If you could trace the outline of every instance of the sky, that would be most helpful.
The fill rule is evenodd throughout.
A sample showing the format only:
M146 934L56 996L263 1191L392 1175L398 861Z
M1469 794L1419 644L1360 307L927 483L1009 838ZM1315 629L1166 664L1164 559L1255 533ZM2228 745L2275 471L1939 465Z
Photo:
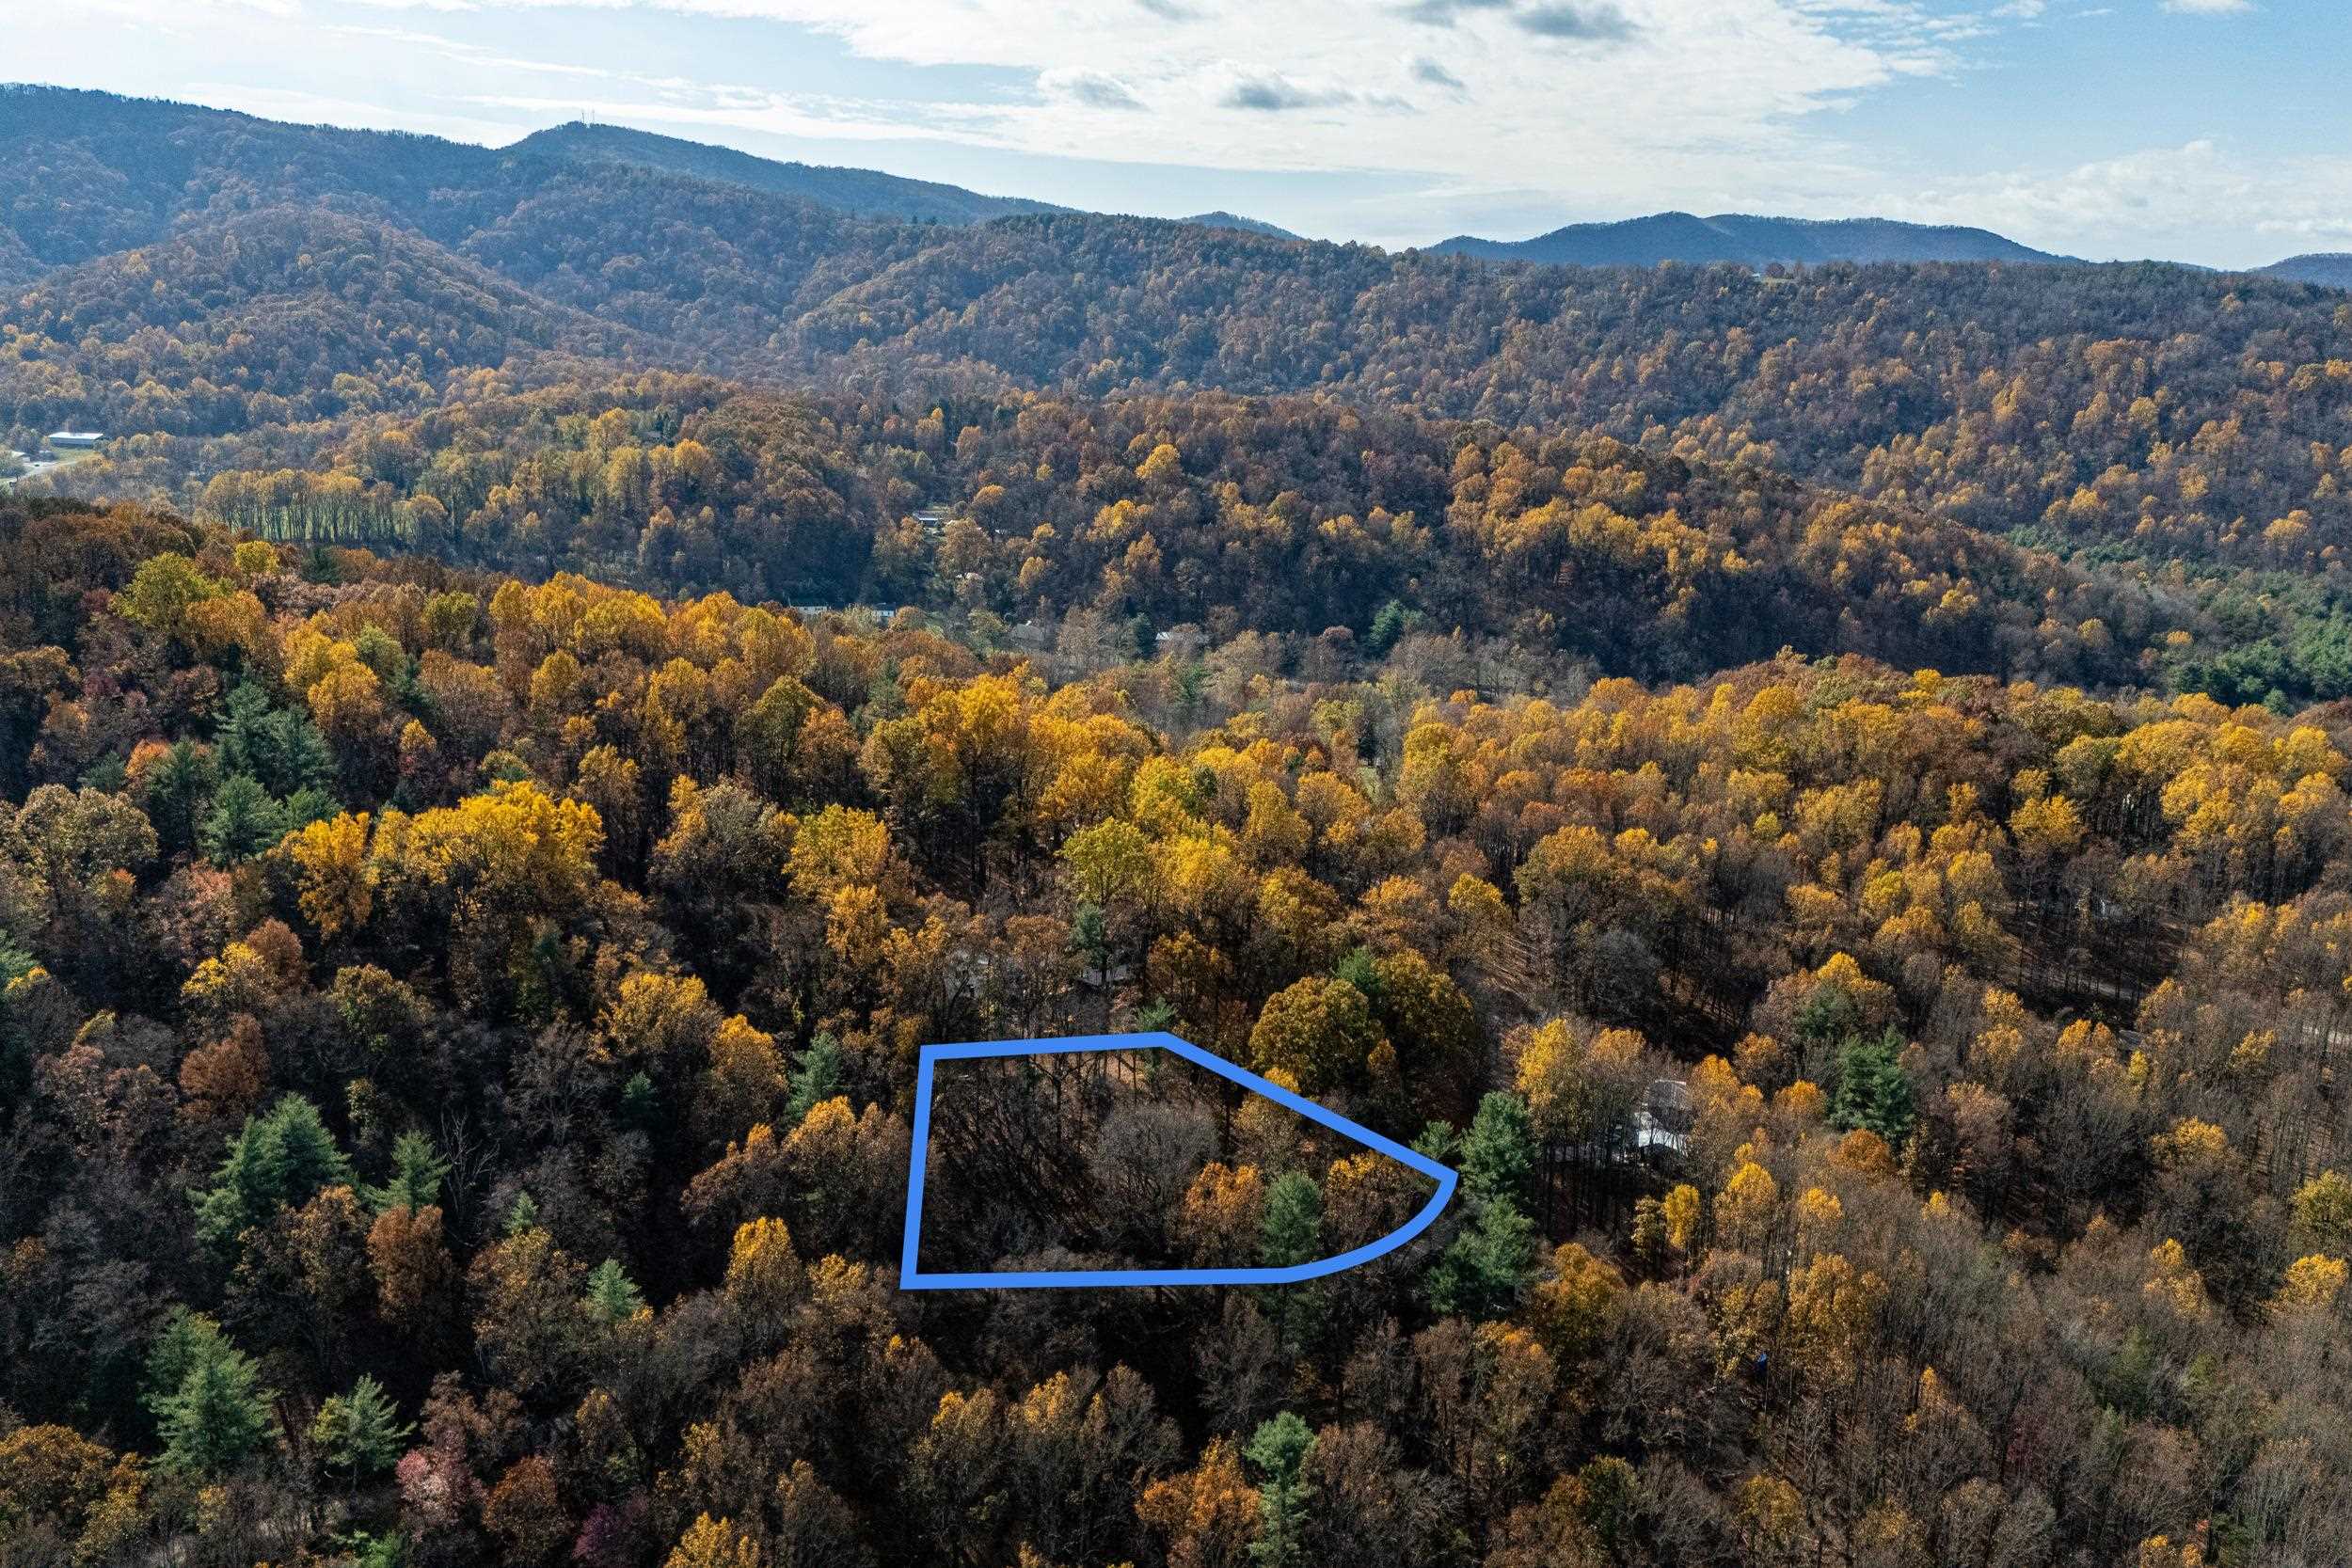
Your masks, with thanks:
M1976 224L2046 249L2095 259L2152 256L2231 267L2352 244L2352 8L2339 0L0 0L0 77L179 99L279 119L417 131L496 146L564 119L594 119L802 161L850 165L1092 209L1169 215L1229 209L1311 236L1403 247L1466 232L1502 239L1670 209Z

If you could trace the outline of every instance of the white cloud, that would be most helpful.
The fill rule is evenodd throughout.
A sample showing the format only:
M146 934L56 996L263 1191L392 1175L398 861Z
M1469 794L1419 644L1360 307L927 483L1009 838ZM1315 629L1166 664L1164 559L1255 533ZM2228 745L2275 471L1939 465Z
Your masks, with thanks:
M2256 8L2252 0L2162 0L2162 9L2178 14L2211 16L2230 15L2249 12Z
M634 0L648 9L795 24L831 35L859 57L902 67L984 66L1027 72L1035 97L963 103L833 98L792 91L637 93L619 84L599 103L484 82L471 102L527 112L588 110L617 119L816 137L943 138L1017 152L1267 172L1387 171L1436 182L1572 194L1576 211L1649 211L1661 188L1711 192L1727 206L1754 192L1756 148L1769 145L1773 170L1799 168L1823 182L1852 171L1863 160L1810 117L1909 76L1951 72L1960 44L1986 24L1916 0ZM373 0L398 6L517 8L554 0ZM1437 236L1391 231L1367 235L1394 244ZM1570 198L1550 198L1563 219Z
M2352 172L2344 159L2253 159L2206 141L2154 148L2096 162L1915 171L1887 150L1847 138L1844 110L1913 77L1959 84L1996 57L1982 40L2087 13L2042 0L183 0L170 22L202 17L216 58L201 66L155 55L168 93L265 114L420 129L499 144L540 124L584 116L760 150L769 136L803 143L790 153L966 180L996 157L1175 166L1193 191L1230 173L1232 193L1189 204L1241 206L1302 231L1407 245L1463 231L1509 236L1671 206L1829 216L1865 214L1988 226L2043 247L2088 255L2169 254L2219 262L2271 259L2215 251L2341 247L2352 224ZM758 18L829 34L862 62L856 72L780 74L727 54L736 81L678 80L678 50L647 70L609 47L610 21L580 35L529 11L562 5L642 13L630 25L686 31L661 16ZM1130 198L1058 186L1046 162L1020 176L987 176L992 186L1087 204L1150 199L1157 177L1138 169ZM263 74L289 87L259 87L231 61L316 59L331 69ZM88 0L112 27L142 0ZM35 0L0 0L0 22L35 15ZM2210 8L2246 0L2178 0Z
M1083 106L1100 109L1137 110L1144 107L1126 85L1116 77L1100 71L1071 68L1057 68L1041 73L1038 80L1040 90L1050 96L1062 98Z
M1469 89L1466 84L1434 58L1424 55L1416 58L1412 64L1412 78L1421 83L1439 87L1456 95L1467 95Z
M2219 219L2238 231L2276 237L2278 252L2339 247L2352 236L2352 156L2335 154L2283 158L2250 157L2233 153L2210 138L2201 138L2175 147L2152 149L2059 169L2014 171L1938 182L1908 194L1890 194L1882 204L1889 215L1925 221L1979 223L2027 243L2098 259L2154 255L2220 265L2242 265L2276 260L2276 255L2230 254L2217 247Z

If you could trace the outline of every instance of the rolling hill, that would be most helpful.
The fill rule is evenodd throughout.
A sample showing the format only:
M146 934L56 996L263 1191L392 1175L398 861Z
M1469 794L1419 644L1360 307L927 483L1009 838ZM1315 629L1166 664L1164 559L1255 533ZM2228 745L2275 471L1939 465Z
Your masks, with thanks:
M2073 259L2035 250L1981 229L1910 224L1883 219L1814 220L1738 214L1701 217L1677 211L1617 222L1574 224L1523 241L1499 241L1458 235L1428 248L1438 254L1586 266L1653 266L1667 262L1693 265L1729 263L1760 268L1776 263L1989 261L2063 263Z
M478 226L513 199L502 155L486 149L427 136L283 123L182 103L52 87L0 87L0 271L17 255L39 270L65 266L167 238L178 226L212 216L293 202L396 222L447 242Z
M2339 289L2352 289L2352 252L2305 254L2288 258L2258 270L2259 275Z
M1243 216L1222 210L1217 210L1184 217L1179 221L1201 227L1232 230L1275 239L1297 240L1300 236L1269 223Z
M65 422L110 431L216 434L267 422L289 423L431 399L450 372L504 367L546 351L625 363L644 355L628 330L545 299L411 231L373 220L291 205L192 223L167 240L52 273L24 292L1 317L13 352L0 362L0 404L11 424L46 428Z
M1012 214L1070 211L1047 202L983 195L945 183L899 177L877 171L768 159L735 150L622 127L574 122L532 134L507 150L517 156L573 162L622 164L792 197L854 215L916 223L970 224Z
M564 139L499 153L422 138L310 129L89 94L10 93L0 182L72 166L76 202L18 201L17 269L111 245L0 307L0 334L25 341L0 388L0 431L87 422L109 429L221 432L331 417L352 406L336 375L370 382L359 395L414 406L454 371L552 353L933 401L1217 389L1257 396L1300 393L1525 427L1574 429L1765 467L2052 546L2102 545L2145 560L2280 565L2336 562L2352 544L2352 514L2336 457L2352 388L2328 368L2352 357L2346 326L2309 284L2162 264L2010 265L1982 261L1837 262L1795 279L1760 276L1754 260L1777 234L1811 254L1887 254L1946 231L1736 219L1655 219L1714 247L1707 266L1492 266L1473 257L1302 241L1196 223L1049 211L960 224L887 222L735 179L564 152ZM387 277L287 271L219 277L201 250L225 222L246 254L268 254L266 229L330 221L376 226L364 240L329 232L326 255L398 257ZM1590 256L1638 261L1639 224ZM279 324L316 320L320 353ZM628 136L622 145L671 154L683 145ZM2022 251L1991 235L1962 236L1979 250ZM2243 451L2201 432L2245 430ZM189 243L128 256L183 230ZM136 269L161 266L151 298Z

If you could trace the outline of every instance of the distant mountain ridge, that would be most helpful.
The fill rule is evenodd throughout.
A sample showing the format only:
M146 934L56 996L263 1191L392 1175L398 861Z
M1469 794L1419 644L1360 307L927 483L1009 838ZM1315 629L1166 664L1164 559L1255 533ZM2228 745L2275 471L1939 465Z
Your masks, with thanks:
M2059 265L1935 261L1820 267L1794 287L1753 265L1756 256L1917 255L1915 226L1666 217L1609 230L1615 245L1578 260L1651 262L1633 242L1695 236L1709 265L1495 265L1465 256L1278 237L1199 222L1074 212L1018 213L977 223L884 221L755 182L782 177L769 165L629 136L617 159L549 143L497 150L421 136L278 124L218 111L86 93L0 90L0 262L27 280L0 290L0 434L17 447L58 428L108 433L81 485L209 485L215 439L262 473L292 461L331 467L373 507L417 480L415 453L378 440L378 418L417 420L515 390L642 381L647 419L592 434L565 417L527 438L584 455L676 434L662 409L714 378L923 425L925 442L1020 419L1040 401L1080 404L1154 393L1214 396L1240 425L1261 419L1256 398L1492 422L1518 452L1492 487L1573 461L1556 442L1586 433L1724 462L1933 514L1986 538L2141 546L2143 502L2173 508L2161 548L2268 567L2296 548L2315 560L2352 533L2341 490L2303 454L2340 446L2348 404L2338 378L2294 376L2312 395L2280 400L2279 368L2336 364L2352 353L2336 299L2309 283L2153 262ZM2261 434L2264 449L2191 509L2156 456L2227 420ZM1365 439L1366 498L1393 518L1439 516L1445 464L1404 462ZM501 489L501 527L537 540L532 489L469 459L431 481L447 515L472 516ZM674 562L708 554L723 515L684 480L653 548ZM1645 542L1587 544L1548 523L1507 545L1549 581L1580 551L1597 568ZM1107 447L1089 509L1156 494L1125 439ZM807 474L762 478L795 527L840 523ZM1915 652L1924 668L1983 630L1961 594ZM1923 579L1892 564L1857 596L1906 600ZM1006 471L1007 515L1064 463ZM2032 593L2012 577L1971 576L1984 604ZM2085 602L2045 617L2059 628L2118 625ZM1270 477L1256 491L1270 521L1295 526ZM2243 542L2234 518L2291 519L2311 515ZM1819 618L1816 609L1756 602L1753 613ZM2057 381L2025 421L2007 405ZM656 166L655 158L692 158L705 174ZM609 406L563 403L593 425ZM513 409L534 425L555 405Z
M2352 291L2352 252L2299 254L2256 270L2257 275Z
M1694 265L1726 263L1760 267L1777 263L1990 261L2073 264L2076 259L2037 250L1983 229L1914 224L1877 218L1817 220L1740 214L1702 217L1683 212L1668 212L1616 222L1574 224L1522 241L1497 241L1464 234L1426 248L1436 253L1484 259L1591 266L1653 266L1670 261Z
M1006 218L1080 215L1081 210L872 170L793 163L624 127L567 122L496 149L428 135L274 121L229 110L79 89L0 83L0 290L19 289L57 268L166 238L182 225L235 211L296 202L405 226L458 248L555 187L578 191L601 166L629 169L633 178L740 192L770 204L771 230L816 208L836 222L967 228ZM1420 249L1420 255L1597 267L1661 265L1980 262L2081 265L2080 259L2036 249L1983 229L1866 218L1826 220L1671 211L1616 222L1573 224L1517 242L1460 234ZM2352 290L2352 252L2291 256L2251 275ZM1301 235L1220 208L1172 221L1297 244Z
M1224 229L1282 240L1299 240L1301 236L1272 224L1240 215L1224 210L1216 210L1184 217L1179 221L1200 227Z
M612 162L794 197L855 215L912 222L969 224L1014 214L1067 212L1073 209L1037 200L984 195L949 184L891 175L881 171L770 159L734 150L622 127L573 121L535 133L511 145L509 153L570 161Z

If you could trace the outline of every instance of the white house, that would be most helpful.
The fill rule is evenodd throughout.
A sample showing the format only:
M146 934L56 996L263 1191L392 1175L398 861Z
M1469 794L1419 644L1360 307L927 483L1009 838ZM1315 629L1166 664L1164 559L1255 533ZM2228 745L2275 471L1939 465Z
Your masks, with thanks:
M102 432L57 431L50 433L45 439L52 448L69 449L96 447L104 437Z

